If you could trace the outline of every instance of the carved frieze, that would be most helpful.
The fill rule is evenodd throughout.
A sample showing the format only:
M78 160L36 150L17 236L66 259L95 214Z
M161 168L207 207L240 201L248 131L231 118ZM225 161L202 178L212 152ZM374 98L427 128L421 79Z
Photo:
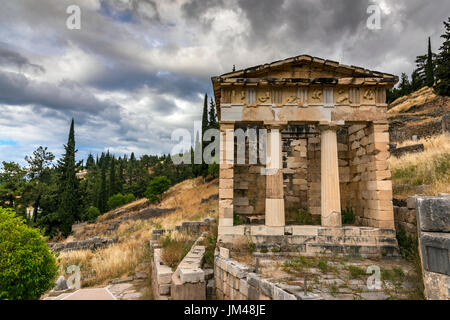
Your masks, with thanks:
M322 100L322 97L323 93L322 88L313 88L312 90L311 97L311 101L314 105L315 103L320 104Z
M263 94L262 95L258 97L259 102L264 103L270 103L271 98L270 93L270 91L269 90L265 90Z
M341 88L337 90L337 98L336 102L339 104L347 104L349 103L348 90L343 89L345 88Z

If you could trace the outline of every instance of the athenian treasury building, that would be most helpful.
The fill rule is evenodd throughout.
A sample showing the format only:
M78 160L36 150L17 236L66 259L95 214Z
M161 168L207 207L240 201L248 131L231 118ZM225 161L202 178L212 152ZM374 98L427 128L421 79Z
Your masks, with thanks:
M395 239L391 176L388 163L389 154L388 149L389 138L387 116L386 91L398 82L397 76L303 55L217 76L212 78L220 126L219 239L223 244L232 244L238 241L250 241L260 248L302 252L306 254L328 253L333 254L359 254L364 256L395 255L397 244Z

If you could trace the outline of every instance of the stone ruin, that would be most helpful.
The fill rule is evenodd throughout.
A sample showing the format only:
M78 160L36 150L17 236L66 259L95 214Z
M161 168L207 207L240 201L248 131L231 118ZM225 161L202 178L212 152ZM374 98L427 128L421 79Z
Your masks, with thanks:
M258 247L276 247L280 250L294 250L307 254L355 254L365 256L396 255L397 247L395 236L391 175L388 164L389 152L389 128L387 117L386 90L393 87L399 80L396 76L305 55L295 57L221 75L212 78L220 129L219 232L219 242L230 245L239 241L251 241ZM293 211L303 210L320 221L320 225L289 225L286 216ZM343 209L353 211L355 218L354 226L343 226L341 216ZM237 214L245 221L256 221L260 224L233 225Z

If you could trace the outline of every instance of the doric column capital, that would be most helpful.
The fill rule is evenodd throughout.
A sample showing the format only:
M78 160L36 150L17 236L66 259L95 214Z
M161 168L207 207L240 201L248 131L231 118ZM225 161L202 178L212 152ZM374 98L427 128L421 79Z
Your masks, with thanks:
M344 122L325 121L322 121L318 123L318 126L317 126L320 131L328 130L332 130L336 131L340 129L344 124Z
M286 121L264 121L263 127L267 129L268 130L277 129L280 131L282 131L288 124L288 122Z
M235 126L235 122L233 121L221 121L219 124L220 130L234 130Z

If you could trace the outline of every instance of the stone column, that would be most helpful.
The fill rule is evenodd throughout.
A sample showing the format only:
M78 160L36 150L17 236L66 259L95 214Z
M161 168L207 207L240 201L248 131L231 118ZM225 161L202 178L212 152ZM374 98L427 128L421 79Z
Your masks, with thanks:
M332 123L318 125L321 132L321 222L322 226L331 227L342 227L341 216L340 194L339 177L338 157L337 146L337 134L338 126Z
M224 227L233 226L233 209L234 187L234 123L222 122L220 125L220 160L219 183L219 226Z
M285 221L284 195L283 184L282 161L282 149L281 126L271 125L268 128L266 152L266 166L265 170L266 178L266 192L265 215L265 224L269 227L285 227Z

